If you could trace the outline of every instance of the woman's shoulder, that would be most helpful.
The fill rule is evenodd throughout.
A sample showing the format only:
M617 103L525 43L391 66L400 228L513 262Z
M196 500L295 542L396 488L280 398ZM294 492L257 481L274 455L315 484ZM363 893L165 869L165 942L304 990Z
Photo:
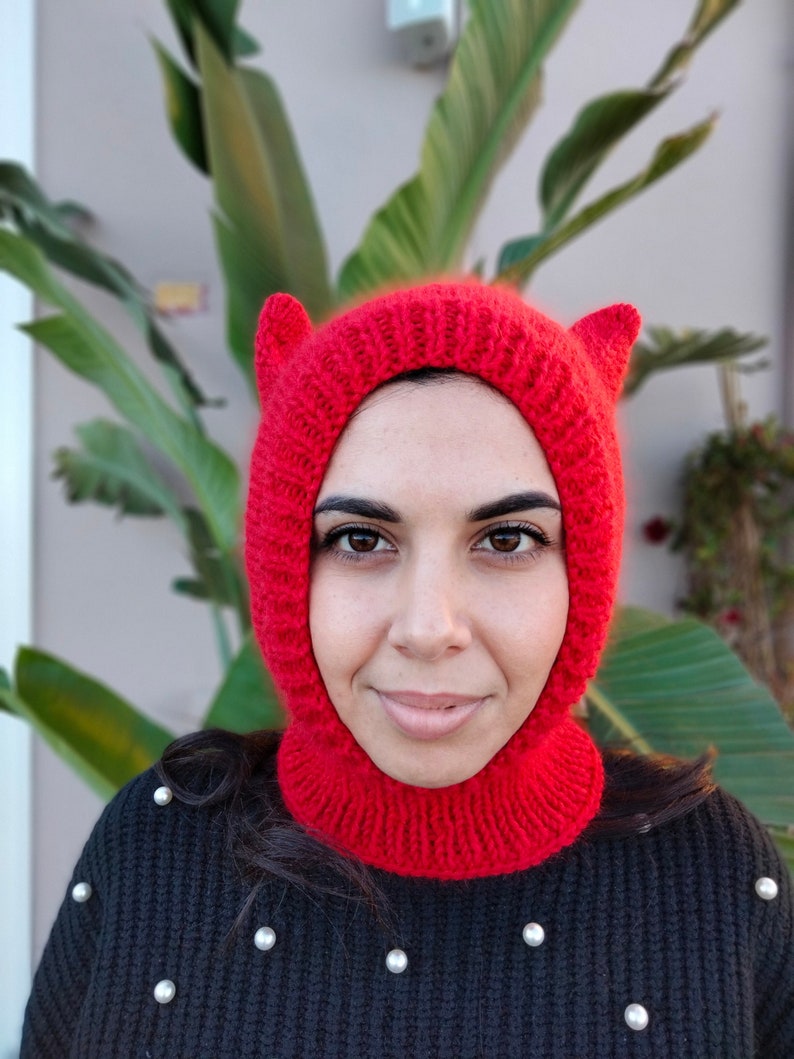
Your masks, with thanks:
M735 871L745 871L761 876L772 873L780 875L782 884L790 884L790 877L782 856L768 829L743 802L721 786L715 785L705 798L689 812L669 826L669 837L672 842L684 840L705 851L710 850L716 859L733 865ZM662 827L660 831L664 838L668 829Z
M689 892L697 902L702 914L715 917L734 916L758 933L756 941L762 937L794 940L794 888L789 868L767 828L738 798L713 782L709 789L684 809L606 843L605 856L619 858L631 880L628 888L648 884L678 895Z
M762 899L762 903L780 897L780 904L791 910L794 897L791 874L779 848L774 841L768 829L744 803L730 792L717 785L690 816L682 819L680 829L699 848L709 849L717 862L728 866L736 876L749 881L752 885L753 896Z
M163 785L155 766L151 766L123 785L104 807L93 829L86 848L90 851L92 846L112 850L122 832L129 837L147 833L149 820L157 815L155 811L164 807L173 799L173 794Z
M118 870L119 864L142 863L162 859L162 849L167 846L170 858L179 856L188 861L198 848L206 850L214 845L225 846L229 815L239 810L242 789L251 790L251 780L260 792L263 805L268 803L270 788L267 777L274 769L274 747L272 738L263 739L257 734L247 737L219 731L193 733L176 741L165 752L159 761L126 783L106 805L93 830L76 870L80 871L87 860L94 874L105 876Z
M666 757L645 757L621 752L605 754L606 788L602 810L585 837L601 848L603 857L632 865L630 871L658 875L667 887L697 887L700 892L746 903L746 911L766 905L772 893L783 917L790 916L793 898L790 872L765 825L737 798L714 781L709 756L690 763Z
M152 766L125 784L105 807L93 829L74 870L74 880L88 881L96 893L106 899L131 872L141 885L148 885L149 874L158 870L164 861L163 851L167 850L169 859L189 852L198 843L204 847L215 829L217 813L210 813L181 803Z

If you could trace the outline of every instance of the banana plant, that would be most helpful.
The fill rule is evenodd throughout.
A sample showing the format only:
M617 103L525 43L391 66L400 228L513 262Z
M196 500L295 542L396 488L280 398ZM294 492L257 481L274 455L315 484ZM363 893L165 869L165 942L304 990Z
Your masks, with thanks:
M746 803L773 833L794 872L794 735L769 691L752 679L741 662L711 627L692 619L674 622L650 611L626 606L619 611L607 652L586 693L588 725L598 743L629 748L641 753L659 752L681 757L696 757L712 747L717 750L713 773L722 786Z
M471 16L452 62L447 85L432 111L422 147L419 172L374 215L357 250L344 262L339 287L345 298L361 294L391 281L460 269L470 233L495 176L541 101L542 63L578 4L575 0L546 0L542 2L471 0ZM703 41L736 6L739 0L700 0L682 39L670 50L646 87L609 93L586 104L543 165L538 186L544 222L540 234L508 242L499 252L496 280L525 286L539 263L680 164L706 142L717 120L712 114L689 129L670 135L658 146L647 168L589 203L571 218L570 211L613 148L682 83L682 74Z
M496 175L540 104L544 61L579 5L577 0L474 0L449 68L447 83L429 115L417 173L378 209L335 280L330 276L321 225L283 102L272 78L250 63L259 46L237 23L238 0L164 0L181 42L181 59L154 41L172 135L187 159L212 181L212 223L225 284L229 354L252 385L252 336L262 300L277 289L293 292L319 322L339 304L385 285L463 269L470 234ZM79 231L91 222L88 211L72 203L53 204L25 171L10 162L0 165L0 268L27 285L53 313L24 326L31 336L111 402L119 421L98 420L76 427L78 446L58 449L54 468L72 502L101 502L130 517L169 517L184 536L194 575L174 581L175 590L209 605L225 675L202 723L242 731L280 723L279 705L251 638L245 584L236 548L241 507L239 474L231 458L208 435L202 411L217 399L205 395L161 326L146 293L122 265L98 251ZM755 685L721 641L698 627L628 611L589 695L592 727L601 739L615 738L640 748L696 753L712 742L722 750L724 777L771 825L787 826L794 818L790 796L794 744L767 692ZM614 147L676 90L694 53L739 0L699 0L686 30L645 85L608 94L585 104L540 169L541 231L511 241L497 253L493 279L525 286L545 259L678 166L705 142L715 125L712 115L664 138L643 170L581 206L589 182ZM105 798L157 756L174 735L101 683L42 651L21 648L12 675L0 672L0 707L28 721ZM660 327L637 347L626 391L633 392L657 370L745 355L763 340L729 331L673 333ZM128 313L163 374L165 397L59 276L65 271L112 294ZM738 718L746 712L763 731L763 740L745 748L745 777L730 772ZM691 706L674 705L672 691L685 686Z

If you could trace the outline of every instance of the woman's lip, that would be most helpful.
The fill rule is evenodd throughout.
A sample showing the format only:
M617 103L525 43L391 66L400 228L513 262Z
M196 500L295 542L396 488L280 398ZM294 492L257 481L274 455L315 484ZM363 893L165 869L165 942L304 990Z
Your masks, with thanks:
M407 706L419 709L432 710L445 709L461 705L467 705L482 701L482 696L459 694L452 692L440 692L431 694L414 691L399 691L383 690L378 693L401 705Z
M428 694L416 692L377 691L379 700L386 715L402 732L415 739L430 740L442 738L458 730L474 715L485 702L485 698L451 693Z

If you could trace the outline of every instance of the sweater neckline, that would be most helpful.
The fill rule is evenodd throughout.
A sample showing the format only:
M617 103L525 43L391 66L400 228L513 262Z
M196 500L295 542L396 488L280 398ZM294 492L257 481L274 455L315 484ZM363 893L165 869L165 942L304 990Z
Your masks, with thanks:
M294 818L326 844L371 866L403 875L441 879L464 879L509 873L537 865L574 841L597 813L604 785L602 756L587 733L568 716L534 745L517 753L508 743L482 771L464 782L442 789L417 788L398 782L382 773L350 736L348 753L317 738L317 733L294 720L284 734L278 754L278 774L285 805Z

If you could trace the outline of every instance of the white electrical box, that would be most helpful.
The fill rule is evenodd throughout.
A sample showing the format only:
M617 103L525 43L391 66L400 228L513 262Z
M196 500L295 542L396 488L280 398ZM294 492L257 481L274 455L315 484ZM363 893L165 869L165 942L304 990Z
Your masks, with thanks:
M412 65L421 66L431 65L447 56L454 45L457 34L457 0L387 0L387 26L399 39L407 59Z

